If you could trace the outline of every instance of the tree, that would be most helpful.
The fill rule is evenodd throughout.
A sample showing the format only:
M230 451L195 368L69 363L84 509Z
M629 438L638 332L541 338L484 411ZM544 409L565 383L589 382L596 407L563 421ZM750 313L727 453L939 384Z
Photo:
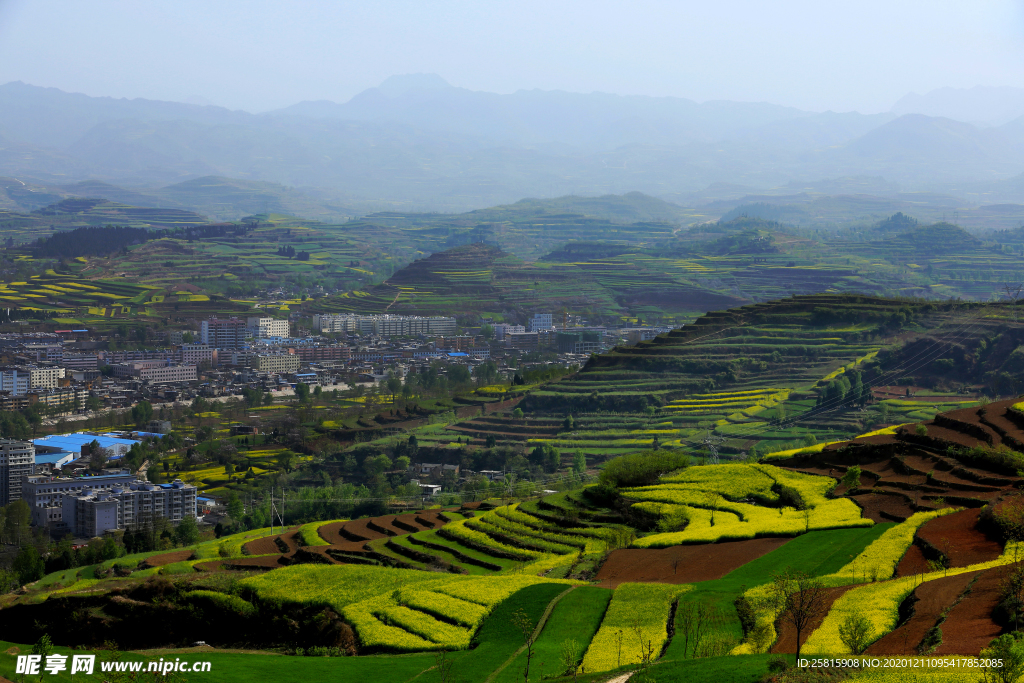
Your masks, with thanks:
M392 403L394 403L395 397L402 387L402 380L393 373L389 373L385 385L392 398Z
M27 502L19 499L11 503L5 508L0 508L4 510L4 535L7 542L15 544L21 544L23 539L29 532L31 520L31 510Z
M581 450L575 450L573 457L573 470L578 474L583 474L586 468L586 458L584 452Z
M987 648L981 651L980 656L983 662L987 660L990 664L982 668L983 678L984 683L1016 683L1024 673L1024 643L1021 639L1024 635L1019 632L1015 632L1002 635L992 641Z
M524 639L524 644L526 659L523 675L524 683L529 683L529 673L531 661L534 654L535 630L535 626L532 620L526 612L520 608L513 613L511 618L513 627L520 632Z
M563 422L563 429L566 431L572 431L574 428L574 421L571 414L567 415Z
M410 457L403 455L395 458L394 462L394 466L396 469L400 469L404 471L409 469L411 462Z
M34 545L28 544L22 547L12 562L11 568L17 574L22 585L30 583L42 578L45 572L44 562L38 551Z
M572 675L574 682L579 672L582 649L576 639L571 638L564 641L561 646L560 653L560 662L562 675Z
M718 491L710 490L706 490L703 495L704 501L711 511L710 525L714 526L715 514L723 496Z
M294 392L300 403L304 403L308 402L310 393L310 389L308 384L303 383L299 382L295 387Z
M153 407L149 401L143 400L136 404L132 409L131 414L133 419L137 426L142 426L148 423L153 418Z
M241 521L244 515L244 507L239 497L236 492L232 491L228 493L227 506L227 513L233 522L237 522Z
M523 419L524 414L521 408L517 407L513 410L513 418L519 420Z
M276 456L277 463L286 473L291 471L294 465L295 454L289 450L285 450Z
M53 647L51 637L45 632L32 647L32 654L41 656L43 661L53 652Z
M796 656L799 661L802 644L802 634L814 620L823 615L829 605L826 588L817 580L812 578L803 572L793 572L788 569L786 571L773 577L773 590L782 607L780 618L789 622L795 628L797 639L797 647Z
M841 640L850 650L853 655L860 655L866 649L873 631L871 622L861 614L849 614L839 626L839 635Z
M184 547L198 543L200 536L199 530L195 518L190 515L185 515L178 525L175 531L178 540Z

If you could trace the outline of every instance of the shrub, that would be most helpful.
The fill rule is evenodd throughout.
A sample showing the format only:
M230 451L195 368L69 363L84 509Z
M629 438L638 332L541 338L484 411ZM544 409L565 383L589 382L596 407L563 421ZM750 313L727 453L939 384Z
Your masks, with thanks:
M844 645L850 650L852 654L858 655L862 653L869 643L869 637L872 631L871 624L866 618L859 614L849 614L839 626L839 636Z
M971 448L949 448L949 454L958 460L966 461L975 466L1012 475L1016 475L1018 471L1024 470L1024 454L1015 451L1002 444L994 448L982 445Z
M633 487L654 484L662 474L688 466L691 459L685 454L668 451L656 451L651 453L637 453L620 456L609 461L601 472L599 480L602 485L616 487Z
M860 486L860 478L862 471L860 467L855 465L849 467L840 481L844 485L849 489L853 489Z

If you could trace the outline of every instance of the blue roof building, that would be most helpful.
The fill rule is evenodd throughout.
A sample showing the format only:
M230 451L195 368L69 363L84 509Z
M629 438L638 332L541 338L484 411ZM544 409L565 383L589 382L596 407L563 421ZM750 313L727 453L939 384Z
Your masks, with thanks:
M101 447L109 449L117 456L124 455L135 444L141 442L137 440L121 438L79 432L60 435L54 435L32 439L37 453L69 452L75 454L80 454L84 445L97 441Z

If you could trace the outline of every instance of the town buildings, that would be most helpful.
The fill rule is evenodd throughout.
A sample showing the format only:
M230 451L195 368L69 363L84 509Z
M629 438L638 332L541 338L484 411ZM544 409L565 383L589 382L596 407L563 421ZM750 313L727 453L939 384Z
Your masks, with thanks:
M200 337L202 343L208 346L221 349L242 349L246 341L246 321L233 317L224 319L213 317L201 322Z
M22 487L24 478L32 474L35 458L35 450L33 444L29 442L9 439L0 439L0 506L5 506L22 498Z

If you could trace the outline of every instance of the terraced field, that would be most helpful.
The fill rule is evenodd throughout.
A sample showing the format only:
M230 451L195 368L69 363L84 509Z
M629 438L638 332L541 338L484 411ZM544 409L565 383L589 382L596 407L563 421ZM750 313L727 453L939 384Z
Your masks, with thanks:
M708 437L724 457L781 452L838 441L868 432L874 427L928 419L940 412L975 405L979 397L977 378L1013 363L1012 352L1024 338L1024 329L1003 306L937 304L919 300L896 300L857 296L812 295L715 312L660 337L594 357L580 372L528 390L519 406L526 414L521 420L501 411L446 426L444 435L483 447L490 441L554 446L565 455L580 450L597 460L645 448L683 448L702 458L709 454L703 443ZM972 357L951 373L952 357ZM573 419L571 428L564 425L569 414Z
M1024 405L1015 399L943 413L925 422L760 463L696 465L662 475L656 484L605 491L583 487L534 499L330 522L313 522L273 533L268 528L200 544L196 548L129 557L49 575L22 594L3 597L10 619L0 620L0 636L9 639L50 623L59 643L73 622L32 620L58 605L100 605L114 588L120 605L156 589L184 591L176 600L230 626L223 633L248 633L274 609L335 616L352 632L347 647L361 656L340 659L333 672L358 671L373 658L398 655L394 668L377 658L380 671L408 670L408 677L441 682L440 658L416 653L443 653L459 676L492 681L519 681L528 662L512 614L520 609L523 626L536 640L530 666L555 680L644 669L657 681L679 680L678 675L729 676L764 666L765 653L841 654L849 649L840 632L851 616L865 620L869 655L923 653L976 655L1010 625L1000 610L1006 578L1021 554L1019 543L1000 534L1002 516L1020 508ZM785 595L797 589L794 579L777 578L784 571L805 573L825 590L825 608L798 633L785 616ZM872 506L871 499L897 499L905 515ZM643 510L655 525L629 527L625 522L642 518L629 510ZM125 619L136 612L110 609L103 619ZM98 639L105 626L83 617ZM839 480L856 465L861 481ZM174 634L185 611L167 623ZM177 583L152 583L160 576L174 576ZM215 583L214 578L231 574L237 581Z

